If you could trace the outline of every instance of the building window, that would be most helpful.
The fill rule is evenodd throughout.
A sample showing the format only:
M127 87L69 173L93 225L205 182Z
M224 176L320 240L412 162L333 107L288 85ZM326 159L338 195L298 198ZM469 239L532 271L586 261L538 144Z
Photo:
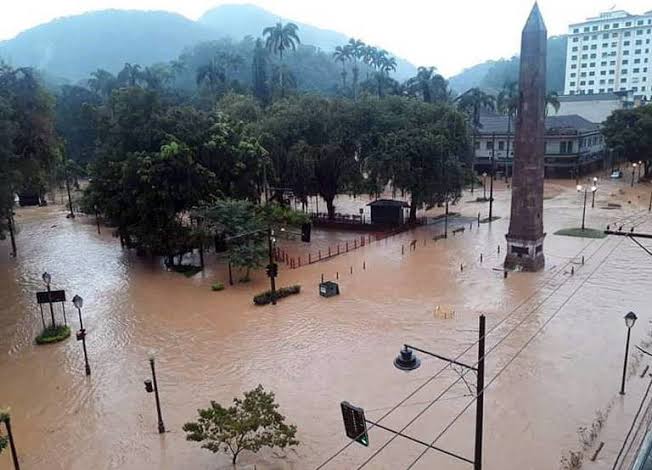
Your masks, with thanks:
M597 55L595 54L591 54L590 57L592 59L596 59L597 57Z
M629 46L630 45L630 41L624 41L623 45L625 46Z
M613 66L617 65L616 64L616 61L610 61L610 65Z
M640 73L640 69L638 68L634 68L633 71L633 73Z
M609 46L609 44L607 43L602 43L602 48L608 48Z
M640 63L640 59L638 58L637 58L634 60L634 64L638 64Z
M601 64L601 66L606 67L607 65L607 61L602 61Z
M587 75L587 73L585 72L581 72L580 75L580 77L585 78Z
M635 45L642 45L643 41L641 40L636 40L635 43Z
M633 24L630 22L626 22L625 25L625 27L629 27Z
M638 92L638 87L635 86L632 88L633 92Z
M624 75L628 74L628 69L622 69L621 74Z
M646 90L646 86L642 86L641 89L642 92L645 92Z
M592 68L596 66L596 64L597 63L594 62L590 63L590 67L592 67Z
M609 70L609 75L615 75L615 71L613 70Z
M601 93L601 94L605 92L605 89L601 88L600 90L599 88L599 93Z
M581 56L582 60L587 60L588 58L588 54L584 54Z
M613 26L614 29L617 29L619 27L619 23L614 23Z
M594 71L590 71L592 72L589 72L589 76L595 76L595 72Z
M598 26L593 26L592 29L592 31L598 31Z
M574 34L576 34L580 32L579 28L574 28L573 31Z
M623 51L623 55L626 56L630 55L629 54L629 52L630 51L627 50ZM615 54L616 53L612 54L615 55Z
M486 145L486 149L489 150L493 150L493 141L487 141Z
M601 76L606 76L607 72L604 70L603 69L600 73Z
M480 141L476 141L475 144L475 148L476 150L480 150Z
M621 81L621 83L626 83L627 81L627 79L626 78L622 78Z
M570 87L574 87L576 86L576 82L570 82Z
M583 52L584 51L588 51L589 47L586 45L582 47Z
M614 84L614 79L609 79L608 82L608 84Z
M505 148L505 142L503 141L499 141L498 144L498 149L499 151L503 151Z
M604 35L603 33L603 39L608 39L609 37L609 33L605 33Z
M587 64L586 63L582 63L584 64L581 64L581 68L587 68Z
M577 69L577 64L572 64L571 67L571 69Z
M606 80L600 80L599 84L601 85L605 85L606 84Z
M631 32L629 31L628 31L624 33L624 37L629 37L631 36Z
M570 78L574 78L576 77L576 73L571 73L570 76Z
M608 92L612 92L615 90L612 88L608 88Z
M560 154L569 154L573 153L573 141L561 141L560 144Z
M628 60L626 59L622 61L622 65L628 65Z
M595 84L594 80L589 80L588 85L593 85Z
M574 44L575 43L579 42L579 38L578 37L574 37L573 40Z
M642 20L638 20L637 23L637 25L643 25L644 23L644 21Z
M576 46L572 48L572 52L576 52L578 51L578 47Z
M618 36L618 33L612 33L612 37L615 38L619 37Z
M635 55L636 53L637 55L642 53L642 50L640 49L636 49L635 51Z
M571 55L571 60L573 61L577 60L577 55L573 55L572 57Z
M591 45L591 50L595 50L597 49L597 45L596 44L592 44L594 45Z

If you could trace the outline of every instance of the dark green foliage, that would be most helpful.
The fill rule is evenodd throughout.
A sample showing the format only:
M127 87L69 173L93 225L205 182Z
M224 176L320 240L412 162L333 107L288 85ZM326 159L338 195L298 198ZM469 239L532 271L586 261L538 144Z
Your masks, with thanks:
M284 298L293 295L299 294L301 290L301 285L295 285L294 286L284 287L276 290L276 294L275 296L276 300ZM272 294L270 290L265 292L254 296L253 301L256 305L260 306L269 305L272 301Z
M221 282L217 282L213 284L212 283L211 289L214 293L215 292L223 291L225 288L224 284Z
M0 429L0 454L2 454L2 451L7 447L9 443L8 441L8 437L4 436ZM8 411L0 409L0 424L5 422L10 419L10 416Z
M36 343L40 345L50 344L62 341L66 339L70 336L71 332L70 327L65 325L57 325L54 327L49 327L44 330L40 335L36 337Z
M182 274L187 277L192 277L196 274L202 271L202 268L196 266L180 264L181 265L176 265L172 266L172 270L178 273Z
M187 440L202 443L202 447L214 453L221 452L229 453L232 457L232 464L236 464L239 454L244 450L257 452L264 447L283 449L287 447L296 446L300 443L295 439L297 428L293 425L285 424L285 417L277 411L279 406L275 401L275 394L266 390L260 385L254 389L244 393L244 399L234 398L233 405L227 408L213 401L208 409L198 409L198 421L186 423L183 427Z
M652 108L648 106L643 106L638 108L626 110L618 110L611 114L603 125L602 131L608 148L613 150L615 157L633 162L643 161L645 177L651 174L652 148Z
M56 116L56 129L59 135L64 142L67 158L82 165L86 165L94 159L96 140L96 130L92 120L92 107L101 105L101 97L86 88L76 86L64 86L57 97L55 110Z

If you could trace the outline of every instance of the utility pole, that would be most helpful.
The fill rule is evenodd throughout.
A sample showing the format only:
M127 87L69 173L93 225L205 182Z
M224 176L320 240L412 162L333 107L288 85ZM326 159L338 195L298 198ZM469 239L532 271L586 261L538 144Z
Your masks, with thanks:
M494 183L495 167L495 132L492 135L492 143L491 166L491 171L490 190L490 194L489 217L489 221L491 224L493 217L493 199L494 201L493 194Z
M483 433L484 390L485 368L485 345L486 319L484 315L480 315L479 321L478 363L477 373L476 394L476 415L474 465L474 470L482 470Z

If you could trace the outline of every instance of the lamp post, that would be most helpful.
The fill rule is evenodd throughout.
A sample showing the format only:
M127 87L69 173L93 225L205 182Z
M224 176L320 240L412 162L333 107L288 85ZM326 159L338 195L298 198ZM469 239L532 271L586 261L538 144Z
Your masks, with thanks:
M581 230L584 232L585 228L586 208L589 188L581 185L577 185L577 191L580 192L584 191L583 213L582 218L582 225ZM593 194L595 191L597 191L597 186L593 186L590 188Z
M629 312L624 318L627 329L627 335L625 353L620 394L621 395L625 395L625 390L626 376L629 347L630 342L631 330L635 323L636 323L637 317L635 313Z
M641 178L641 171L643 167L643 161L639 161L638 164L638 178L639 182Z
M487 173L485 172L484 171L482 175L483 179L483 199L485 200L487 199L486 194L486 181Z
M158 391L157 380L155 368L155 358L154 353L149 353L149 360L152 373L152 380L148 379L144 381L145 388L147 393L151 393L154 392L155 396L156 405L158 420L158 431L160 434L165 433L165 427L163 421L161 410L160 401Z
M17 257L17 252L15 236L14 230L13 211L11 207L7 214L7 224L10 237L11 244L12 250L11 257Z
M421 366L421 361L413 351L417 351L450 363L476 372L477 376L476 389L476 413L475 434L474 461L465 460L474 465L474 470L482 470L483 430L484 402L485 349L486 319L484 315L480 315L479 322L478 361L476 367L448 358L444 356L411 346L406 344L394 360L394 366L399 369L408 372L416 369ZM447 452L449 456L460 458L458 456Z
M69 209L69 214L66 218L75 218L75 214L74 214L71 196L70 185L68 173L67 162L67 158L64 164L65 180L68 199Z
M82 341L85 365L85 372L87 376L91 376L91 370L89 364L86 345L85 339L86 337L86 332L83 326L83 323L81 309L83 305L83 299L80 295L75 295L72 300L73 303L78 312L80 325L80 329L77 333L77 339Z
M20 466L15 445L12 432L11 423L11 418L9 412L0 410L0 422L4 422L7 431L7 435L8 439L13 462L14 470L20 470Z
M636 169L638 166L638 164L637 163L633 163L632 166L632 172L631 187L634 187L635 177L636 173Z
M44 272L42 275L42 279L44 282L47 288L48 294L48 301L51 315L52 327L54 330L55 326L55 322L54 311L51 298L51 276L48 272Z
M592 208L595 208L595 196L597 191L597 185L598 179L599 178L595 177L593 179L593 187L596 188L596 190L592 191Z

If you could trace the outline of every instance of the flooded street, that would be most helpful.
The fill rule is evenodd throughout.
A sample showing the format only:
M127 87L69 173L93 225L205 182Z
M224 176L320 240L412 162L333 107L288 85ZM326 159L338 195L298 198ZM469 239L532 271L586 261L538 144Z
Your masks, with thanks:
M546 271L536 274L513 273L505 280L501 270L509 221L509 190L498 182L494 214L503 218L435 243L432 238L444 229L441 224L419 228L324 262L292 270L282 268L278 285L302 284L302 294L280 301L276 307L254 307L251 297L269 286L263 272L256 273L250 284L237 284L221 292L211 292L210 285L217 280L226 281L225 272L209 254L206 271L188 279L125 251L105 227L98 236L93 219L66 220L63 205L18 210L18 259L10 258L8 242L0 243L0 406L9 406L22 469L231 469L227 455L211 453L186 440L181 427L212 400L225 404L259 384L276 393L281 412L298 427L299 448L284 452L243 453L238 463L262 469L315 469L347 444L339 404L344 400L365 408L368 419L377 420L419 386L427 384L381 422L387 427L402 428L445 390L450 389L405 432L430 443L473 398L456 371L432 358L422 357L422 367L408 374L394 368L392 362L404 342L451 357L473 364L477 359L477 315L487 315L487 354L484 455L486 469L558 469L562 455L581 447L576 430L593 422L598 411L611 414L607 421L624 436L629 423L624 409L636 408L647 381L632 374L625 397L618 396L626 331L623 316L631 310L640 317L632 332L632 345L650 338L652 259L628 239L617 237L591 240L553 235L558 229L580 226L583 200L572 182L548 181L545 205ZM40 275L47 270L52 276L52 289L65 289L69 300L77 293L85 299L83 312L92 376L85 377L81 346L74 337L53 346L35 346L34 339L42 327L34 292L45 289ZM647 210L651 186L602 181L594 209L587 208L587 226L602 229L608 224L637 225L640 231L652 232L652 217ZM403 469L413 463L423 448L398 437L365 465L371 469ZM474 406L469 408L435 445L473 459ZM322 468L356 469L393 436L377 428L370 431L370 446L351 445ZM149 374L148 351L155 350L164 421L169 433L158 435L154 399L142 386ZM469 469L470 465L430 451L414 465L414 469ZM322 272L328 280L339 274L342 296L330 299L319 298L317 286ZM489 205L474 202L469 193L451 210L474 219L479 211L486 218ZM69 301L65 309L74 331L78 326L77 315ZM0 470L12 469L10 454L2 452ZM632 372L652 363L647 359L632 360ZM603 210L608 202L622 204L621 209ZM350 212L357 213L361 200L351 204ZM411 240L417 240L415 252L408 249ZM437 306L453 314L440 315Z

